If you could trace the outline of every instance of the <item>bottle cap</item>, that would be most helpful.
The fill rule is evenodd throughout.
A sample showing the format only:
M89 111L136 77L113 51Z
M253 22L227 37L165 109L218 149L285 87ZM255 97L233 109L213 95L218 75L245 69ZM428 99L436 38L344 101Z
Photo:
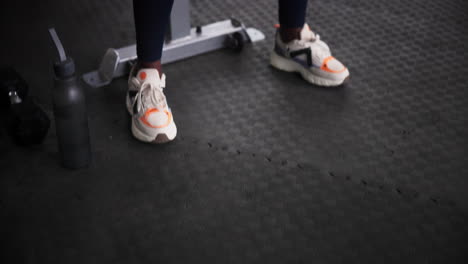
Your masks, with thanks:
M54 64L53 69L54 67L54 72L57 78L61 78L62 79L70 77L74 75L75 73L75 65L73 59L70 57L69 57L64 61L56 61Z

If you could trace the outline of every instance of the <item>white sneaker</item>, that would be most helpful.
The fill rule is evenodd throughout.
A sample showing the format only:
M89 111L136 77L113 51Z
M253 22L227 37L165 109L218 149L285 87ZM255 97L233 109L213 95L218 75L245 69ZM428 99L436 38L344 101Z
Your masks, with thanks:
M276 36L275 47L270 57L270 62L272 66L281 70L289 72L299 72L305 80L311 83L322 86L340 86L349 76L349 71L343 64L332 56L329 47L325 42L321 41L319 35L312 32L306 23L300 33L301 39L292 41L284 44L277 30Z
M165 143L174 139L177 133L177 129L173 119L172 112L168 106L166 98L163 92L165 85L165 74L160 78L158 71L155 69L140 69L136 75L134 73L135 66L131 71L128 83L129 87L126 100L127 108L132 118L132 132L135 138L143 142L160 143Z

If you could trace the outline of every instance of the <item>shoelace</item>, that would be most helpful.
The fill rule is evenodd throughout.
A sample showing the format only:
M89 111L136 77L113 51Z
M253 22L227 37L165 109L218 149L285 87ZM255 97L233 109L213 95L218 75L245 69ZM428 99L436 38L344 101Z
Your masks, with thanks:
M299 41L300 44L304 45L305 48L313 48L313 44L315 47L319 47L319 49L314 49L314 53L315 55L323 60L326 57L330 56L330 52L328 46L324 45L320 40L320 35L315 33L311 30L309 30L304 38L300 40Z
M165 75L163 75L159 87L154 85L151 83L145 82L141 85L140 89L136 95L137 100L134 101L134 103L138 103L137 108L138 112L140 112L148 106L154 106L164 108L165 104L165 97L163 93L163 90L165 86ZM134 79L138 82L136 78Z
M303 41L308 43L309 42L316 42L320 40L320 38L319 34L315 34L312 30L308 30L304 40Z

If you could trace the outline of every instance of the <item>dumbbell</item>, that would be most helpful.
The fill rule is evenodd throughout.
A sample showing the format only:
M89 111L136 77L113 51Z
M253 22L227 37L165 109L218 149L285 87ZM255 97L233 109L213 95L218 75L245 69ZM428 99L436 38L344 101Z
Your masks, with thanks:
M0 106L2 110L9 109L11 104L9 94L11 92L16 92L20 98L26 98L28 94L28 86L24 79L11 67L8 67L0 69L0 102L1 102Z
M26 146L41 143L45 137L50 127L50 120L46 113L36 104L31 99L27 97L28 88L27 84L15 70L11 68L7 68L0 70L0 87L2 106L5 104L7 109L6 128L7 132L12 138L15 143L22 146Z

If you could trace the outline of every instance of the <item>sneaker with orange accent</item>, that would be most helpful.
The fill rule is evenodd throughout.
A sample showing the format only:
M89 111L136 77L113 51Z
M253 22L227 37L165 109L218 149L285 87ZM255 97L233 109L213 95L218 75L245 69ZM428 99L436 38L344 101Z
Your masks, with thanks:
M158 143L165 143L174 139L177 133L177 129L173 119L172 112L168 106L166 98L163 92L165 85L165 74L160 78L158 71L155 69L142 69L135 75L135 68L133 68L128 81L129 87L126 100L127 108L132 118L131 130L135 138L143 142Z
M320 36L312 31L306 23L300 33L300 39L285 43L282 40L277 30L275 47L270 56L270 62L272 66L281 70L289 72L299 72L305 80L311 83L322 86L339 86L349 78L349 70L339 61L332 56L330 49L326 43L320 40Z

